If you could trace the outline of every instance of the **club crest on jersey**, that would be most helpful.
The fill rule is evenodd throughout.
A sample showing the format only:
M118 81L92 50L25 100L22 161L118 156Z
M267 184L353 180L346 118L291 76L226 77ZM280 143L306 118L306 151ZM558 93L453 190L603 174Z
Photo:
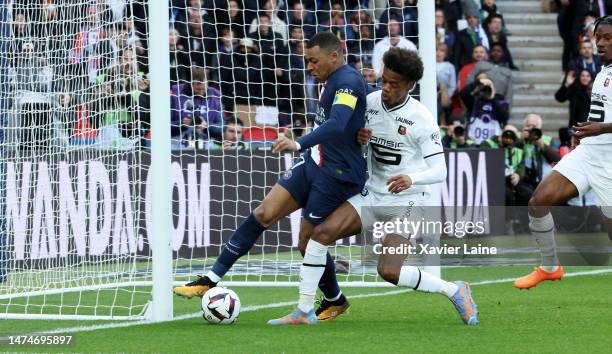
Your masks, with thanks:
M398 128L398 133L401 135L406 135L407 133L407 128L405 126L401 125Z
M360 194L362 195L360 196L366 197L369 193L368 189L366 188L368 187L364 187Z
M610 78L609 77L607 78L606 79L604 83L604 87L608 87L610 82Z
M292 176L292 170L290 169L284 172L282 178L283 176L283 179L287 180L291 178Z

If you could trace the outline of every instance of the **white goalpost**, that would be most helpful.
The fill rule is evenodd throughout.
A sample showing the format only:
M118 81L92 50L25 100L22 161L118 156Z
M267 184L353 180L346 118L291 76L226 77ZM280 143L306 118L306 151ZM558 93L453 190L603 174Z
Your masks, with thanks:
M154 321L170 320L173 316L172 285L173 276L172 271L171 233L172 229L171 204L170 173L167 167L171 165L170 134L168 127L168 112L170 112L170 103L166 94L170 89L169 56L169 45L167 40L150 40L151 103L152 157L151 165L152 185L155 191L152 202L153 206L152 241L152 302L150 319ZM154 29L159 38L166 39L170 36L167 23L169 10L167 3L163 2L150 7L149 29Z
M206 7L219 1L75 0L33 1L13 0L0 4L0 217L0 319L97 320L140 320L163 321L173 319L172 288L209 269L231 234L292 164L294 156L271 154L271 137L308 132L305 125L315 111L318 86L303 69L301 40L291 37L301 30L306 41L310 29L338 31L346 47L348 60L365 72L370 68L371 49L363 42L355 42L346 32L363 10L373 22L355 27L359 36L378 35L380 15L389 10L387 1L303 1L304 8L321 2L301 25L289 24L296 1L260 1L257 9L245 9L242 1L228 0L228 8ZM300 216L299 210L264 233L251 252L240 259L221 282L228 286L286 287L298 285L301 256L297 248ZM341 287L390 287L378 277L370 240L355 236L329 248L335 259ZM434 1L418 1L418 37L407 37L417 44L425 65L419 98L435 115L437 108L436 91ZM267 17L274 35L267 39L257 36ZM237 143L229 138L242 131L243 140ZM369 8L353 9L354 2L369 4ZM426 267L427 271L439 275L440 267ZM439 188L431 205L440 205ZM337 16L336 3L342 4L341 15ZM343 18L346 28L334 24ZM232 7L238 3L238 16Z
M418 1L418 10L419 16L418 20L419 34L419 53L424 63L424 71L423 78L420 82L420 101L427 107L434 117L437 117L437 94L436 63L435 59L436 53L436 44L437 42L435 24L435 5L433 1ZM431 206L441 206L441 183L431 187ZM425 266L424 270L439 277L441 276L441 270L439 266ZM440 208L438 216L431 215L432 220L441 220L442 214ZM439 240L440 235L433 235L435 239ZM435 259L432 263L436 263Z

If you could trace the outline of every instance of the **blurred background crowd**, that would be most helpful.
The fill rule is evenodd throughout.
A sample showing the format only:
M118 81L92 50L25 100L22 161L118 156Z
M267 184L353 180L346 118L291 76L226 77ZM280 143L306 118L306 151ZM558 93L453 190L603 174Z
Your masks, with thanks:
M383 54L391 47L418 49L417 0L171 0L170 31L171 129L174 149L244 149L266 147L281 134L299 136L310 132L320 87L306 71L303 55L305 41L318 31L333 31L341 41L349 64L355 66L373 88L379 86ZM101 148L131 149L149 145L150 100L147 38L155 39L155 30L147 26L147 0L11 0L9 19L12 40L7 55L10 64L9 81L14 88L14 103L21 115L18 123L28 127L21 139L22 146L44 147L55 139L70 145L91 145ZM562 66L565 74L554 98L560 102L569 101L568 121L556 137L542 131L543 118L536 114L526 114L522 126L508 125L513 99L513 77L517 69L508 42L511 35L495 0L435 0L436 62L438 89L438 118L447 148L504 148L506 159L506 197L508 205L525 205L536 186L568 149L572 124L588 120L591 84L601 67L593 32L595 19L612 11L612 0L542 0L542 4L558 14L559 35L563 41Z

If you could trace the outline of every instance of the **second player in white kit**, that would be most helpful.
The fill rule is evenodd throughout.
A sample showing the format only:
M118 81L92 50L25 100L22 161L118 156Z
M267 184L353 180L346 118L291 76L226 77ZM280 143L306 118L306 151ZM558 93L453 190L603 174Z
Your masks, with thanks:
M581 197L592 188L599 199L605 217L612 218L612 171L612 134L602 134L600 135L586 137L580 140L580 144L557 164L554 169L572 182ZM608 124L612 123L612 65L604 66L596 77L592 89L589 122Z
M595 23L595 32L596 44L604 67L597 75L592 88L590 110L587 122L580 123L574 128L576 132L572 139L580 144L572 151L563 157L553 170L538 186L529 202L529 226L539 246L541 254L541 264L532 272L517 279L514 284L518 289L529 289L546 280L560 280L565 274L557 256L554 234L555 226L550 207L564 204L567 200L584 194L591 188L598 197L603 214L607 218L608 236L612 242L612 16L606 16L598 19Z
M368 229L376 221L391 221L395 219L406 219L419 222L424 212L423 207L431 204L430 185L444 180L446 176L446 166L439 134L439 128L434 118L424 105L409 95L407 95L404 102L391 109L387 108L382 99L382 90L367 95L366 128L370 129L372 134L369 140L367 157L369 176L363 192L350 198L348 202L355 208L361 219L362 228ZM389 178L398 176L395 188L390 190ZM410 179L410 186L401 183L399 176Z

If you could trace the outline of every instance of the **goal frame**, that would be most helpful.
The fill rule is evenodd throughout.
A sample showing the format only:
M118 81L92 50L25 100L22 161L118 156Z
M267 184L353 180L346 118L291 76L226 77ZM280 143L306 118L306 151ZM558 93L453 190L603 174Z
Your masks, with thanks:
M128 286L141 287L151 287L152 298L139 315L125 316L67 315L12 313L3 313L0 317L4 319L88 320L142 320L154 322L169 321L173 319L173 310L172 287L183 282L174 281L171 245L172 223L172 202L170 170L171 160L171 138L168 126L168 117L171 111L168 96L170 89L169 35L168 16L171 7L168 1L161 1L149 7L148 25L149 29L149 48L149 55L151 107L151 160L150 173L153 190L153 212L151 236L152 268L152 281L136 281L121 283L113 283L74 288L53 289L15 294L0 295L0 299L5 299L29 296L49 295ZM437 111L435 55L435 9L433 1L418 1L419 52L424 61L424 74L420 84L420 101L435 115ZM221 285L230 286L261 287L296 287L298 282L248 281L222 281ZM393 287L385 282L377 282L355 281L356 282L340 282L341 287ZM432 204L439 205L441 187L437 186L432 189ZM440 276L440 267L425 267L426 271ZM7 4L2 4L0 11L8 13ZM4 190L1 197L4 198ZM0 258L0 262L6 261Z

